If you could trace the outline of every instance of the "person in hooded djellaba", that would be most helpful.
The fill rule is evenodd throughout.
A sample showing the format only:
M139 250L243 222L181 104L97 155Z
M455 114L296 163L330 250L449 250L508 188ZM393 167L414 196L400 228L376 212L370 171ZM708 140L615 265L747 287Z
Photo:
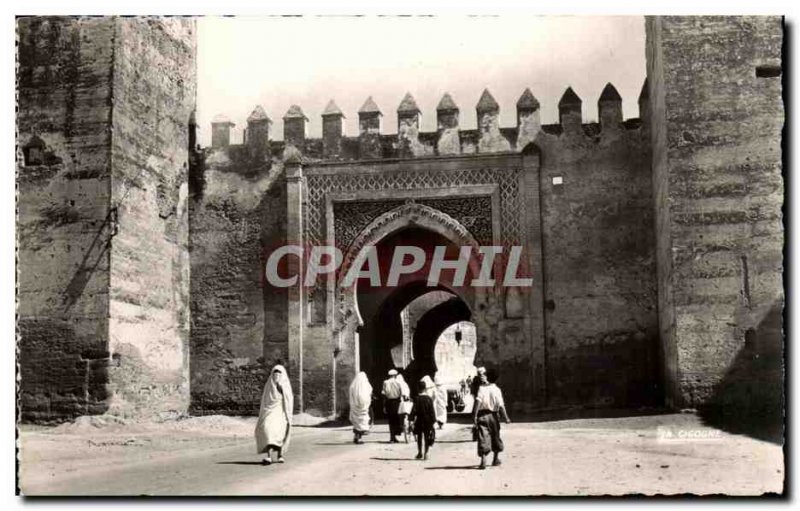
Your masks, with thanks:
M279 364L274 366L266 383L262 394L259 415L255 430L255 437L258 454L266 454L261 463L268 465L273 463L272 452L275 456L274 460L279 463L284 463L291 437L293 405L293 395L291 386L286 369Z
M353 428L354 438L353 442L357 444L363 443L362 437L368 434L372 425L371 406L373 389L365 372L361 371L356 376L350 386L349 391L349 401L350 409L349 418Z

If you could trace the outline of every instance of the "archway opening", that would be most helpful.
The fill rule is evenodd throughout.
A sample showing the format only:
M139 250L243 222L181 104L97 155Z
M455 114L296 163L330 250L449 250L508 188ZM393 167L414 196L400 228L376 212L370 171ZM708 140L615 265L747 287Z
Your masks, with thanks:
M355 291L359 314L363 323L358 331L360 369L366 372L376 392L380 392L381 384L392 367L400 370L414 393L417 381L424 375L435 376L437 369L434 352L437 340L444 331L452 325L471 320L472 314L470 307L474 291L468 286L473 276L472 270L467 270L467 277L461 285L455 286L453 270L445 270L436 286L428 286L428 277L435 247L445 246L445 260L458 260L460 247L440 234L421 227L412 226L398 230L383 239L375 245L380 263L381 286L375 286L366 276L356 280ZM402 275L395 286L387 286L389 266L397 246L412 246L422 249L426 256L425 264L415 272Z
M462 384L466 385L468 379L475 375L477 370L474 364L477 347L476 327L471 321L461 321L447 327L439 336L436 342L434 353L434 357L437 370L437 376L448 389L462 390Z

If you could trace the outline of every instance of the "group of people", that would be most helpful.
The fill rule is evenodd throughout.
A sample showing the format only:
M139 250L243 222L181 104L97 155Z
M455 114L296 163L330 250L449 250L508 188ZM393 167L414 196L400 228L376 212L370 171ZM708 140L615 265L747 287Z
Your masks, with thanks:
M435 380L426 374L417 384L417 394L412 400L410 388L400 373L392 368L383 384L382 391L384 409L389 421L390 442L397 443L398 437L408 425L412 428L418 448L417 459L428 460L430 449L435 442L437 425L440 430L447 421L447 390L437 376ZM293 403L293 395L286 369L278 363L272 370L263 390L255 433L257 452L265 455L262 464L284 463L291 436ZM500 434L500 420L510 423L500 388L495 384L496 374L481 367L473 381L472 391L474 398L473 412L473 438L477 443L481 469L486 469L486 455L493 453L492 466L501 465L499 454L505 449ZM357 374L349 388L350 421L353 427L354 443L363 443L362 437L368 434L374 421L372 408L373 389L364 371Z
M441 429L447 421L447 391L439 379L434 380L429 376L425 376L418 382L417 394L412 402L410 387L395 368L388 372L388 377L383 383L381 394L384 400L384 410L388 418L390 438L390 443L397 443L399 434L403 433L406 425L412 428L418 445L417 459L427 459L429 450L435 441L435 429L437 425ZM358 437L364 434L364 430L354 424L354 434ZM362 372L355 379L366 378L366 374ZM355 404L352 393L350 404L352 410Z

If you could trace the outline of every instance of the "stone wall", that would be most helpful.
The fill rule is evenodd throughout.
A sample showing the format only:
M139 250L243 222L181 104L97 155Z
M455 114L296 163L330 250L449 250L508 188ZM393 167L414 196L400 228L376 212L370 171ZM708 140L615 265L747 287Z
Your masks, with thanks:
M66 419L77 415L107 412L142 415L165 410L185 411L188 403L186 345L188 341L187 288L188 277L186 191L186 167L188 152L188 119L195 102L194 25L192 20L51 17L18 19L19 106L18 124L19 332L22 419L29 420Z
M267 164L251 160L245 152L233 154L231 159L226 151L208 150L205 160L206 167L191 170L202 175L202 187L192 189L190 207L191 259L191 408L193 414L225 413L230 414L256 414L267 369L279 360L288 362L286 290L271 288L263 284L264 255L269 249L282 245L286 238L286 208L285 183L280 162Z
M103 19L21 18L17 22L18 39L18 90L19 112L17 119L18 253L18 317L21 413L24 420L67 418L87 413L102 413L107 407L109 249L113 230L110 220L110 193L111 83L114 23ZM40 146L40 160L30 153L29 145Z
M658 348L653 213L650 168L649 133L635 123L615 123L598 127L589 134L584 130L567 131L559 135L540 133L535 140L542 153L541 181L546 340L547 402L553 406L565 404L631 406L658 402Z
M657 228L660 329L664 347L668 402L675 406L696 406L715 400L729 374L751 382L736 389L741 395L753 391L751 399L781 400L782 371L779 355L774 366L755 374L740 370L737 355L758 353L755 344L770 352L782 352L781 313L783 302L782 253L783 249L781 140L783 116L781 72L782 20L776 17L659 17L647 19L647 60L652 112L653 174Z
M124 18L116 21L113 80L113 116L111 200L117 211L119 233L113 239L110 273L110 351L116 355L116 362L108 375L115 396L111 406L113 413L138 415L163 411L186 412L189 399L189 332L188 175L189 119L195 107L196 88L195 67L195 25L193 20L177 18Z

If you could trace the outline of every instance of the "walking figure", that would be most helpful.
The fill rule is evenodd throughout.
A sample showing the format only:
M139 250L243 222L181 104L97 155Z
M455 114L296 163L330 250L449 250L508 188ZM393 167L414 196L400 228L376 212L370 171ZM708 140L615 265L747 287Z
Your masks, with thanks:
M388 378L383 382L382 393L384 400L384 411L388 417L390 436L390 443L398 443L396 436L403 432L403 425L402 418L399 413L399 409L403 390L401 383L397 379L398 373L395 369L391 369L388 373Z
M410 425L408 417L413 406L410 396L410 386L406 383L402 374L398 374L396 378L401 387L401 399L398 411L399 421L401 425L401 430L404 436L405 443L409 443Z
M285 463L284 455L287 451L290 441L292 425L293 401L293 395L290 382L285 369L282 365L275 365L265 385L261 400L259 415L255 430L255 436L258 454L265 453L266 457L261 462L266 465L270 465L273 461L270 455L271 450L275 452L278 463Z
M430 394L436 389L432 386L433 382L426 376L427 380L421 380L418 385L419 392L414 401L414 405L411 411L409 418L413 425L414 434L417 442L418 452L416 459L428 460L430 447L435 443L435 430L436 418L433 401Z
M502 464L499 455L504 449L504 445L500 436L500 415L507 424L511 422L506 411L501 390L495 383L497 376L494 370L479 372L479 376L481 384L478 390L473 409L473 422L476 433L478 453L480 460L479 469L486 469L486 455L492 452L493 456L492 466L498 466Z
M434 404L436 419L439 429L442 429L444 424L447 422L447 417L448 395L447 390L443 384L441 378L437 375L434 380L435 385L434 400Z
M362 437L368 434L372 423L371 409L372 393L372 387L365 372L361 371L356 376L351 384L349 391L349 399L350 411L349 418L353 426L354 438L353 442L357 444L363 443Z

